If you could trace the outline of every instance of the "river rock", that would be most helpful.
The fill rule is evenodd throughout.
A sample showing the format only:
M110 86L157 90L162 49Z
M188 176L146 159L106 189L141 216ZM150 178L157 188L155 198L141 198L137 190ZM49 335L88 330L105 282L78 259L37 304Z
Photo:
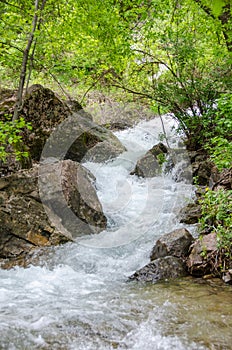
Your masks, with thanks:
M190 254L187 260L187 266L190 274L196 276L203 276L211 273L215 271L218 267L215 261L214 256L217 250L217 238L216 233L210 233L196 240L190 248Z
M189 224L193 224L198 223L198 222L202 215L201 209L201 205L200 204L196 202L197 203L191 203L187 204L184 208L181 209L179 215L181 224L182 223Z
M56 245L71 241L77 236L82 234L98 232L105 228L107 223L93 185L94 179L87 170L79 164L68 160L52 164L47 164L40 169L39 166L35 166L31 169L18 172L0 179L0 258L9 258L18 257L34 248L39 247ZM68 223L70 218L76 218L72 224Z
M184 258L187 256L189 249L190 246L194 240L192 236L189 232L189 231L184 228L180 228L182 229L177 229L169 233L164 235L158 239L155 245L152 250L150 257L151 262L152 261L162 257L169 256L174 256L180 258Z
M39 161L41 157L42 151L47 141L54 132L55 143L51 140L49 146L51 148L49 156L56 157L58 151L60 160L65 159L69 159L80 162L86 154L85 160L104 161L108 160L117 156L126 149L117 138L110 130L98 125L92 121L92 116L84 110L78 102L70 98L68 101L64 102L51 90L39 84L35 84L30 87L23 97L23 105L20 114L26 121L31 123L33 130L24 130L23 134L23 138L26 149L29 153L32 160ZM16 98L15 91L0 90L0 117L4 117L1 113L1 111L7 114L12 115ZM22 168L31 166L31 162L27 162L26 167L19 164L6 164L6 170L1 174L5 175L11 171L16 171Z
M62 159L69 159L80 162L86 153L99 143L103 143L104 145L100 159L105 161L116 156L125 150L124 146L120 142L109 130L94 123L90 114L83 110L80 104L76 101L70 99L67 103L60 100L53 91L38 84L30 87L24 98L22 113L26 121L31 122L33 129L33 133L29 133L25 139L26 143L29 147L32 159L36 160L40 159L41 153L46 141L53 131L58 128L55 137L59 137L59 142L51 150L51 156L55 156L55 149L59 148L61 153ZM91 154L95 155L95 161L98 159L96 153L102 151L99 146L95 151L91 150ZM92 158L89 155L88 159ZM68 121L64 123L65 119Z
M202 186L206 186L210 184L211 174L212 169L213 165L211 161L207 160L203 160L205 161L195 161L192 165L192 172L193 178L195 178L197 182L197 184Z
M155 283L162 280L172 279L185 276L187 276L186 267L182 259L172 256L165 256L154 260L134 273L133 275L128 278L131 280L136 280L142 282L148 282Z
M49 208L49 214L51 219L55 214L55 223L57 215L62 221L62 225L72 233L72 237L76 237L83 234L93 233L97 233L106 228L107 222L105 215L103 214L102 207L99 201L93 184L95 180L94 176L85 168L81 164L68 160L57 162L48 159L48 160L40 165L39 174L39 183L40 197L45 205Z
M160 174L162 169L162 161L159 160L159 156L163 156L165 157L167 155L168 151L167 147L162 143L160 143L156 145L151 149L142 157L138 160L134 170L131 173L131 175L135 175L143 177L152 177L156 176Z
M87 119L78 113L70 120L72 125L75 117L76 119L73 126L70 130L71 132L75 132L78 136L68 151L65 157L67 159L71 159L75 161L83 161L104 162L111 159L116 157L120 154L126 150L126 149L121 143L115 135L109 130L92 122L91 120Z

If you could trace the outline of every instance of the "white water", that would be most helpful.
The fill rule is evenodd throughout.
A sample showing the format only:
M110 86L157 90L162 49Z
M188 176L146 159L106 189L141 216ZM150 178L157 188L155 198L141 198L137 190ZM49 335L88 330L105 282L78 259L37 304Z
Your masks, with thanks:
M129 150L117 159L106 164L85 164L96 175L98 194L110 223L108 230L97 235L85 237L74 243L51 249L48 253L45 261L41 262L39 266L32 266L26 269L16 268L8 271L0 270L1 283L0 288L0 349L14 350L49 349L101 350L110 349L123 349L142 350L145 346L147 350L163 350L210 349L199 334L202 326L198 326L198 338L194 337L193 331L186 307L191 309L192 305L198 305L198 301L194 299L187 303L182 296L181 289L188 294L188 286L175 284L173 288L169 285L143 286L136 283L128 283L127 279L129 275L149 261L149 253L156 239L161 235L181 226L178 222L176 215L185 202L193 196L193 186L182 183L175 183L170 175L148 179L142 179L129 175L138 157L158 142L158 136L161 131L160 121L156 119L149 122L143 122L133 129L118 132L117 135ZM169 134L171 133L170 122L167 116L166 122ZM196 318L193 322L195 328L199 325ZM172 136L172 145L177 141ZM178 314L183 307L181 318ZM180 298L176 299L179 292Z

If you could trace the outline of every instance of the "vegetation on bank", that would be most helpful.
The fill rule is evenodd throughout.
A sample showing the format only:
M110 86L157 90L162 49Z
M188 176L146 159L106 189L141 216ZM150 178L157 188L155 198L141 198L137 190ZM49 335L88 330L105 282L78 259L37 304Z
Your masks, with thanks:
M217 247L218 249L217 254L218 262L215 262L217 270L219 266L219 273L228 269L232 269L232 201L232 190L219 189L216 191L211 190L207 188L207 190L204 196L200 201L202 213L202 216L199 221L200 225L199 228L200 232L207 233L215 232L217 239Z
M58 2L53 0L35 0L34 5L28 0L0 0L0 78L2 86L17 88L16 105L12 122L3 116L0 123L0 155L3 162L12 151L19 158L28 155L23 148L21 130L31 127L21 119L22 93L32 83L52 84L68 97L71 95L84 105L89 91L96 89L111 94L120 90L119 99L138 101L161 113L170 112L178 122L180 131L185 133L189 150L205 150L219 171L231 167L232 161L232 81L231 77L232 57L232 6L230 0L135 0L106 0L102 1L88 0L62 0ZM202 230L215 231L218 237L219 249L226 258L226 264L231 258L232 240L231 191L216 191L208 190L202 200L203 215L200 223Z

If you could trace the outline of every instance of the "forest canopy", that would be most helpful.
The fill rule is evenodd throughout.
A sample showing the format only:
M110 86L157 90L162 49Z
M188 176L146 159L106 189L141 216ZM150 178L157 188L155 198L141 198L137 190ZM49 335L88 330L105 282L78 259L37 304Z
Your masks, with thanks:
M171 112L188 138L193 142L193 147L199 147L206 144L209 149L213 145L208 141L212 139L228 153L229 161L231 148L227 133L230 127L231 107L232 26L231 22L232 8L230 0L136 0L106 0L102 1L62 0L58 2L53 0L0 0L0 77L2 85L18 87L18 99L16 108L15 119L19 118L23 89L31 83L54 81L65 88L72 86L77 90L86 91L93 89L117 89L139 99L147 102L154 111ZM222 116L227 119L224 124L225 128L218 134ZM214 153L215 162L218 158ZM219 162L219 167L225 166ZM218 104L219 110L214 109Z

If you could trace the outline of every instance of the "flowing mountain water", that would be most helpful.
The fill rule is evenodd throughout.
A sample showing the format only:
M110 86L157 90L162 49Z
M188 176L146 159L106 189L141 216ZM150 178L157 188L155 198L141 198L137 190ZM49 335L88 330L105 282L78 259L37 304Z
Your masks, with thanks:
M116 159L105 164L86 163L85 166L90 169L95 176L98 195L108 218L109 226L107 230L97 235L83 237L72 243L50 249L38 266L32 266L26 269L16 268L8 271L0 270L1 283L0 288L0 349L15 350L47 349L102 350L111 349L156 350L232 349L231 328L232 324L231 307L231 294L228 287L197 283L187 279L153 285L143 285L133 282L128 282L128 276L149 261L149 254L154 243L159 236L181 226L177 219L177 214L180 209L193 195L193 188L190 184L174 182L171 174L148 179L142 179L129 174L139 157L158 142L162 128L159 118L148 122L143 122L134 128L115 133L129 150ZM172 122L167 116L165 120L166 130L170 137L172 147L176 147L179 141L172 131ZM189 226L190 230L193 234L196 228Z

